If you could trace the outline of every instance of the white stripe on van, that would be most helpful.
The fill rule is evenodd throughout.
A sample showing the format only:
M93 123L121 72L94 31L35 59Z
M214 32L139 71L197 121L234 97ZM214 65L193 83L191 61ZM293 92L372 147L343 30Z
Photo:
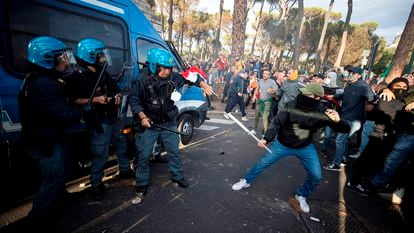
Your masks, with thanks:
M124 11L124 9L111 5L107 3L102 2L97 0L80 0L83 2L89 3L89 4L101 7L118 13L122 14L126 13Z

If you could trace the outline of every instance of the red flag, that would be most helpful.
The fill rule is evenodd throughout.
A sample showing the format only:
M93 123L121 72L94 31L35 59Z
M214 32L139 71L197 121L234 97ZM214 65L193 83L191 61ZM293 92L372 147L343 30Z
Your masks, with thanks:
M202 77L204 80L205 82L206 78L206 75L204 71L199 68L195 66L193 66L189 68L189 69L182 72L181 73L181 74L185 79L190 81L191 82L195 83L197 81L198 77L197 77L198 75Z

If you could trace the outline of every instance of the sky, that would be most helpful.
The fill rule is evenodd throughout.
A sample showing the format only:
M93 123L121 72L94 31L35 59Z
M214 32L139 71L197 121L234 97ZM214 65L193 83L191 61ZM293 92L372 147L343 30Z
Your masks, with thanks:
M393 42L395 36L403 31L410 12L413 1L411 0L353 0L353 12L351 18L351 23L359 24L365 22L374 21L378 23L379 25L376 31L377 35L385 37L388 43ZM200 0L198 10L205 10L211 13L219 12L219 4L220 0ZM333 11L342 13L342 20L345 21L347 10L347 0L335 0L334 4ZM304 6L307 7L318 6L327 9L331 0L304 0ZM224 0L224 9L231 10L233 9L233 4L234 0ZM255 7L259 10L259 6Z

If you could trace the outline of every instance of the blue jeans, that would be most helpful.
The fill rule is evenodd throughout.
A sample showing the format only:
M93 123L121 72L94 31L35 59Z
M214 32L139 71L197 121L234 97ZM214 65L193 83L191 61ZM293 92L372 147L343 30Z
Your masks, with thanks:
M357 131L361 128L361 122L359 121L353 120L355 121L347 121L351 128L349 133L338 133L336 139L336 150L335 157L333 161L334 164L338 165L343 161L341 160L346 160L346 159L348 155L348 139Z
M150 180L150 172L149 163L152 153L154 144L159 137L166 149L168 154L169 165L169 169L171 173L171 178L177 180L183 178L182 171L182 160L179 153L179 138L178 134L162 129L153 127L155 128L146 128L144 132L139 135L136 141L137 152L136 156L137 162L136 176L137 180L137 185L148 185ZM174 130L178 130L175 122L164 123L163 126Z
M372 182L375 186L380 187L384 187L393 177L394 173L397 169L407 158L410 155L414 152L414 134L398 134L397 137L396 142L393 147L391 151L387 156L384 162L384 166L382 170L373 178Z
M50 155L45 155L41 149L35 148L29 148L29 154L38 161L40 168L42 176L42 182L35 199L34 200L32 209L29 214L29 216L41 216L47 214L50 210L51 205L56 201L58 197L64 193L65 189L65 181L64 162L63 149L60 144L56 144L53 153Z
M96 187L101 184L104 173L104 168L106 163L109 156L109 148L111 140L112 133L115 126L114 124L100 124L103 132L99 132L94 128L89 129L90 138L91 144L92 161L91 168L91 186Z
M114 147L118 162L119 172L124 173L129 173L131 169L130 164L130 160L127 153L128 149L128 144L127 140L125 136L121 131L120 125L120 121L118 121L115 125L113 129L112 134L111 143Z
M368 120L364 123L363 128L363 130L361 136L361 142L358 150L359 154L360 152L361 154L367 145L369 141L369 137L372 132L373 132L375 123L376 122Z
M334 132L330 127L326 126L324 132L324 138L322 148L322 150L327 150L328 146L329 147L332 136L332 135Z
M245 106L243 97L236 94L235 95L229 96L229 99L225 109L225 112L228 113L232 111L232 110L236 105L237 103L240 107L240 109L242 116L246 116Z
M321 172L321 168L319 160L317 153L313 144L307 146L302 148L290 148L283 145L276 139L273 143L270 149L273 153L266 152L264 155L248 173L245 177L247 183L251 183L258 176L268 167L275 163L282 158L292 155L295 155L300 161L304 167L307 172L307 177L303 185L296 189L296 194L300 196L307 197L317 186L321 180L322 177Z

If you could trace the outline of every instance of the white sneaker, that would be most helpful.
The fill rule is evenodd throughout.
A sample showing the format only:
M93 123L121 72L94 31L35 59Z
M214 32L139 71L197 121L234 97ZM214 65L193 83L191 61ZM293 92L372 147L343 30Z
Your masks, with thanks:
M244 116L240 119L243 121L248 122L249 121L247 117L245 116Z
M232 185L232 189L236 191L241 190L243 188L251 187L250 186L250 184L245 181L247 180L243 179L240 179L240 181Z
M302 196L295 195L295 199L299 202L300 206L300 209L305 213L309 213L310 211L308 203L306 202L306 198Z
M360 157L361 153L359 152L357 152L357 153L349 155L350 158L358 159L356 158Z
M226 112L223 113L224 119L225 117L228 121L230 118Z

